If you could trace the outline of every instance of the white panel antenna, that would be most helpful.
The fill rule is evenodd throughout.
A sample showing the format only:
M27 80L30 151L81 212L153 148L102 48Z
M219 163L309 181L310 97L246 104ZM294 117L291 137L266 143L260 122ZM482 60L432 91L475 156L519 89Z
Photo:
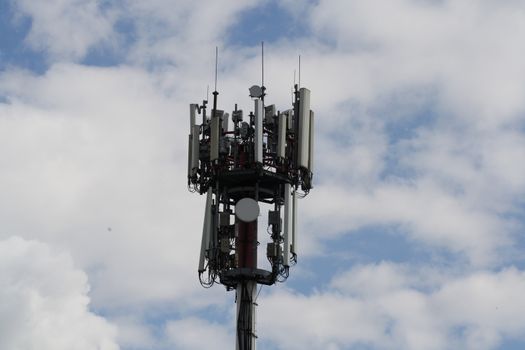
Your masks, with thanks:
M291 217L291 237L292 235L291 244L291 252L296 259L297 251L297 193L295 190L292 195L291 212L292 212Z
M187 172L188 180L193 174L192 170L193 168L193 146L192 144L194 136L193 134L194 132L194 128L196 120L196 111L199 105L195 104L190 104L190 122L189 129L190 129L188 145L188 174Z
M221 125L220 124L220 118L217 116L212 116L210 127L211 128L210 135L210 159L212 162L218 160L219 156L219 147L220 129Z
M310 91L305 88L301 88L299 93L300 95L299 105L298 128L299 128L298 133L298 166L303 168L308 169L309 142L310 134Z
M291 193L291 184L284 184L284 216L283 239L283 266L289 266L290 260L290 237L293 233L293 225Z
M287 118L286 114L282 113L281 112L278 116L278 128L277 153L277 157L284 159L286 154L286 142L287 122Z
M223 132L228 132L229 128L229 113L224 113L223 115L222 122L222 126Z
M200 255L199 262L198 272L201 273L205 270L204 266L205 262L206 253L210 246L211 232L213 228L212 225L212 198L213 192L210 187L207 192L205 211L202 234Z
M190 183L190 178L192 175L192 135L191 132L188 136L188 160L187 169L188 183Z
M255 101L255 135L254 139L255 157L255 162L263 164L263 117L264 119L263 101L258 97Z
M310 122L309 129L310 127L309 138L309 158L308 156L309 161L308 168L311 174L312 173L314 172L314 120L314 112L310 110Z
M198 105L196 104L190 104L190 133L192 133L193 127L195 125L196 121L196 112L198 108Z
M194 175L199 167L199 156L200 142L199 137L200 131L200 127L199 125L195 125L193 126L192 139L191 164L191 174Z

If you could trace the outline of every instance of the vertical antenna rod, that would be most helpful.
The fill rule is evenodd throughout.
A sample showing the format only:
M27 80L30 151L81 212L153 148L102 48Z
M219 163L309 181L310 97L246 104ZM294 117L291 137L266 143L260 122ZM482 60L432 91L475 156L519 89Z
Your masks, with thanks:
M215 59L216 57L215 64L215 91L217 91L217 83L218 61L218 47L216 47L216 55Z
M261 56L262 74L262 84L261 84L264 88L264 41L262 41L261 44Z
M214 99L213 104L213 108L212 117L216 117L217 112L217 94L218 96L217 88L217 84L218 64L218 47L216 47L216 51L215 70L215 89L213 93Z
M301 57L299 54L298 61L298 85L300 88L301 84Z

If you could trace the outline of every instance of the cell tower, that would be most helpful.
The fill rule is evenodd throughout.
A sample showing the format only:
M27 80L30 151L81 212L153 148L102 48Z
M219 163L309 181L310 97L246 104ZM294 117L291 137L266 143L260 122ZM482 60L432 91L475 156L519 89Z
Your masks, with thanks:
M227 290L236 290L237 316L236 350L256 350L256 332L255 321L257 284L272 285L277 282L284 282L289 274L289 267L297 263L297 199L306 196L312 187L314 113L310 109L310 90L294 83L292 108L280 111L273 105L265 105L264 68L264 57L262 61L262 85L249 87L249 95L254 103L254 110L246 116L236 105L231 114L232 128L229 127L230 115L218 109L217 72L218 55L216 50L215 88L211 114L207 114L207 99L200 104L190 104L190 130L188 148L188 187L190 191L206 195L206 202L198 271L200 283L207 289L217 282L224 285ZM258 218L260 214L259 202L268 204L271 208L268 212L268 231L270 238L266 248L266 255L271 267L269 271L257 267L258 240ZM197 114L201 115L203 122L197 123Z

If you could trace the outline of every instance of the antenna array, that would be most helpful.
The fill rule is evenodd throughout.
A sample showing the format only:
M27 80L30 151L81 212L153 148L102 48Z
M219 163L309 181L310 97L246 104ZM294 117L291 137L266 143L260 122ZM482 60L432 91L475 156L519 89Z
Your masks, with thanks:
M209 287L216 283L223 284L227 290L237 290L237 308L237 349L255 349L255 293L257 284L272 285L286 280L289 275L289 268L297 262L297 197L305 197L312 188L313 168L313 137L314 113L310 109L310 90L300 86L300 57L299 62L299 84L294 84L292 108L278 111L274 105L264 105L264 43L261 47L261 86L254 85L248 89L255 108L246 115L235 106L231 114L217 108L217 85L218 49L216 49L215 82L213 108L210 116L206 115L207 99L200 104L190 104L190 129L188 147L188 189L206 196L206 202L200 254L198 268L199 278L203 286ZM272 209L268 211L268 230L271 239L266 248L266 256L272 268L268 271L257 267L259 203L268 203ZM197 114L202 115L202 123L195 122ZM229 127L230 119L233 125Z

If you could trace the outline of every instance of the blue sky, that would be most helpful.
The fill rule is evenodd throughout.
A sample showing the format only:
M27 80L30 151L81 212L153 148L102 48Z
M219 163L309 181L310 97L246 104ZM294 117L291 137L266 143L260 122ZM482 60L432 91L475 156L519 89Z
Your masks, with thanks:
M230 111L236 103L247 112L251 107L247 88L260 82L260 42L265 41L265 81L269 101L281 109L289 109L291 84L299 53L302 61L301 83L312 91L312 107L317 115L315 189L299 203L299 262L286 283L260 290L258 316L259 346L264 349L519 349L525 347L524 197L525 193L525 71L522 61L525 51L525 6L519 2L394 0L346 1L291 1L249 0L232 2L204 0L197 5L190 0L50 1L11 0L0 2L0 192L0 299L0 347L4 349L155 349L201 349L213 342L216 349L231 349L234 343L234 294L219 286L203 290L196 277L204 198L186 191L188 105L204 99L207 85L213 85L214 49L219 46L219 107Z
M23 44L23 40L29 31L31 26L31 22L29 18L17 19L13 17L14 12L12 7L9 2L2 2L0 5L0 23L2 35L1 39L2 53L1 67L3 71L10 65L22 66L38 72L42 72L44 68L43 59L43 55L28 48Z

